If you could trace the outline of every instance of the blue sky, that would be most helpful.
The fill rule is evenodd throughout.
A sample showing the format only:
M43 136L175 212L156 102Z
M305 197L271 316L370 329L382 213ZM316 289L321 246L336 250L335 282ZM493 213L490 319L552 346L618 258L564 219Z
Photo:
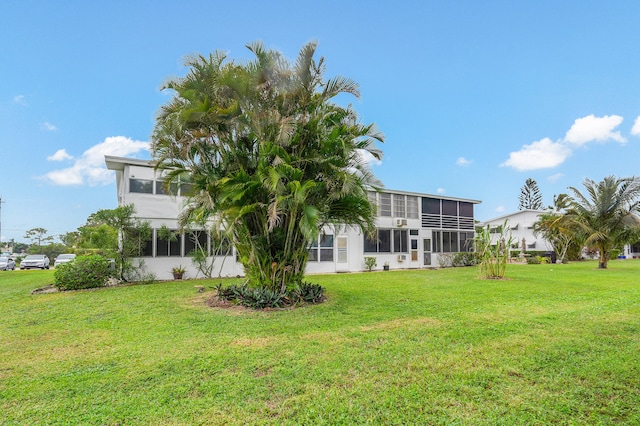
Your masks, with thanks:
M581 187L585 178L599 180L608 175L623 177L637 174L640 155L640 58L638 54L640 1L335 1L227 2L205 1L4 1L0 3L0 147L2 240L24 241L25 230L42 226L53 236L77 229L93 211L117 207L114 176L104 168L104 154L150 159L146 149L157 109L171 97L158 89L168 77L185 75L184 56L222 50L238 61L251 57L244 45L257 39L293 59L304 42L318 41L317 55L325 57L328 76L341 75L359 82L362 96L352 102L364 122L375 122L386 137L383 162L372 167L387 188L482 200L476 209L476 219L484 220L517 210L520 190L528 177L537 180L546 204L569 186Z

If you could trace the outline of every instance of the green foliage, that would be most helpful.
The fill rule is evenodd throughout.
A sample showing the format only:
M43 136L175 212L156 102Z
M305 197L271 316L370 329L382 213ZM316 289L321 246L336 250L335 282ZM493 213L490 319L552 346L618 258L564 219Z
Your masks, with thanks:
M297 291L299 300L309 303L313 304L322 302L325 298L324 293L326 289L318 284L307 282L302 282Z
M289 62L278 51L266 50L259 42L247 46L256 58L245 65L229 61L224 53L218 52L207 57L191 57L186 64L190 69L185 77L169 81L166 85L176 96L160 110L152 138L152 153L158 168L166 172L168 182L189 184L193 190L188 206L180 218L181 226L213 220L215 229L225 229L225 236L233 243L252 287L267 287L279 294L297 287L302 281L308 257L308 247L326 224L349 224L367 230L374 228L375 212L367 197L367 191L380 185L362 158L363 151L378 159L382 155L374 144L384 138L372 125L362 125L354 109L334 104L334 97L343 94L359 95L357 84L340 76L326 80L324 61L314 59L316 46L313 42L302 47L296 63Z
M536 258L538 262L538 264L549 264L550 262L550 258L545 256L536 256Z
M88 220L92 225L92 227L100 230L105 242L110 245L109 248L115 252L117 270L119 278L124 281L132 281L141 278L144 272L136 271L136 267L130 258L141 256L145 247L152 236L152 231L150 225L147 221L140 221L135 216L136 211L134 206L131 204L118 207L112 210L100 210L92 215ZM111 238L114 230L117 237L115 241Z
M31 240L32 245L41 246L43 242L53 241L53 236L48 236L46 235L48 231L43 228L39 227L37 228L33 228L27 231L24 236L25 239Z
M367 256L364 259L365 269L369 272L371 272L377 265L377 261L375 257Z
M245 283L241 285L231 285L224 287L221 283L216 287L218 299L241 305L253 309L278 308L295 305L301 303L308 303L313 304L322 302L324 299L324 288L317 284L303 282L297 287L285 293L276 292L266 287L261 287L251 288Z
M446 268L454 266L453 261L454 263L454 254L452 253L439 253L437 257L440 268Z
M473 266L477 265L480 261L480 255L475 252L460 252L454 254L452 262L455 267Z
M475 251L479 257L480 275L485 278L492 279L500 279L504 278L509 257L509 250L513 243L513 239L508 231L508 220L500 228L500 233L496 234L492 234L489 224L479 232L474 239ZM496 239L492 239L492 235L496 235Z
M530 255L532 256L527 256L526 259L527 264L537 265L541 263L541 259L544 257L538 256L534 256Z
M521 192L519 196L519 210L529 209L534 210L539 210L543 208L542 196L536 181L534 179L528 178L525 183L525 185L521 188Z
M112 271L109 265L109 260L99 255L88 255L86 256L77 256L73 262L69 262L61 265L57 268L54 274L54 285L60 290L75 290L93 288L105 286L112 275Z
M598 182L586 178L583 183L587 195L582 194L577 188L569 187L574 195L567 213L567 219L584 245L597 250L599 254L599 268L606 268L612 249L636 241L640 232L640 218L637 213L640 206L640 178L635 177L618 179L613 176L609 176Z

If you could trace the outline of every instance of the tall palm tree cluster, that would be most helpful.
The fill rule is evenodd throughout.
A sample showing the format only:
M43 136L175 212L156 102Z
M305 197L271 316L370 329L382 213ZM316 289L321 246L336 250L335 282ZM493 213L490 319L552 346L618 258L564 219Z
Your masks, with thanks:
M235 246L250 285L285 292L301 284L308 257L308 249L326 224L349 224L368 230L373 229L375 212L367 197L367 190L380 186L364 160L371 156L380 160L382 153L375 145L384 139L372 124L361 124L354 109L336 104L334 98L342 93L359 97L358 84L341 76L324 80L325 65L323 59L315 60L316 43L309 43L303 47L294 63L289 62L279 52L265 49L260 42L246 46L256 57L244 65L228 60L225 54L218 52L207 57L199 56L187 60L188 75L167 82L163 88L174 91L174 98L160 109L152 137L152 152L158 168L165 173L169 184L188 183L193 191L180 217L181 224L212 224L213 229L222 230Z
M573 196L561 194L554 198L555 209L541 216L534 226L534 231L544 236L554 247L560 258L564 258L570 244L587 247L598 251L600 269L606 268L613 249L620 248L626 244L633 243L640 239L640 179L635 177L623 178L609 176L598 182L588 179L584 180L585 193L574 187L568 187Z

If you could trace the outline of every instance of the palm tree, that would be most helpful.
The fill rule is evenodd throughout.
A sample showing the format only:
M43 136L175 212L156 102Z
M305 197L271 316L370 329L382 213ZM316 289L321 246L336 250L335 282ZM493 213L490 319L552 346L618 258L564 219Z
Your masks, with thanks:
M372 126L359 123L357 115L350 107L339 106L331 101L339 94L359 95L357 83L341 77L323 80L324 62L314 60L316 45L312 42L302 48L295 63L291 64L277 51L265 50L260 42L247 46L256 58L243 66L229 61L221 53L189 59L190 70L187 76L169 82L165 87L176 92L174 98L160 110L152 139L152 149L158 168L166 170L170 182L189 182L194 192L180 218L183 225L213 220L216 229L222 229L234 244L251 285L283 292L301 284L308 257L308 247L326 225L351 224L366 230L373 230L375 213L367 198L367 190L379 186L364 160L363 150L380 159L382 154L375 146L376 141L383 142L383 136Z
M599 269L607 268L607 263L612 249L630 242L637 236L637 232L640 227L640 218L638 214L640 203L637 199L640 195L640 179L635 177L618 179L613 176L607 176L600 183L586 178L583 183L586 190L585 196L579 190L573 187L568 188L573 192L574 197L571 202L567 215L570 224L583 236L585 245L598 251L599 255Z
M559 259L561 260L565 259L567 253L574 240L575 233L572 231L570 222L567 219L565 212L569 205L570 197L566 194L560 194L554 197L554 206L549 208L547 212L541 214L538 219L533 225L534 236L540 235L551 244Z

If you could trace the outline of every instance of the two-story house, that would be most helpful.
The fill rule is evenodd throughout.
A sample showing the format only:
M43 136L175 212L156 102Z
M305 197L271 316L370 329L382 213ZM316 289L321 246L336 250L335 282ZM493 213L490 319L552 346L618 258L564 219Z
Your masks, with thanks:
M382 269L386 262L391 269L425 268L438 266L438 254L471 251L472 245L468 242L474 238L474 205L481 201L401 191L384 190L369 193L370 201L377 205L376 236L370 239L359 230L352 227L326 227L315 242L310 246L307 273L353 272L364 270L364 257L376 257L377 269ZM197 270L191 262L189 254L197 245L208 247L214 266L214 276L234 276L243 275L242 265L238 262L233 247L221 242L215 243L210 236L198 229L179 230L178 217L189 190L187 186L174 187L171 194L166 193L161 172L154 170L151 161L109 156L104 158L109 170L115 170L118 206L133 204L138 218L149 222L154 231L152 237L140 254L146 268L160 279L170 279L172 267L179 265L187 267L187 276L197 277ZM174 237L168 239L158 230L167 229L174 231Z

